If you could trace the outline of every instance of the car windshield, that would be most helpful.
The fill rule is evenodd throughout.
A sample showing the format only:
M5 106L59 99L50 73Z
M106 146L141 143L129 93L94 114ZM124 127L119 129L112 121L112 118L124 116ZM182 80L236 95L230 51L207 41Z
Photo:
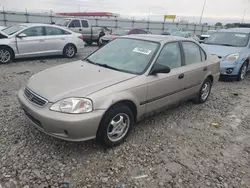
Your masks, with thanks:
M208 30L210 31L205 32L204 35L211 35L215 33L217 31Z
M11 26L4 29L1 31L8 35L10 35L14 34L19 31L25 28L27 26L19 25L14 25L16 26Z
M140 74L144 72L147 68L158 47L160 44L156 42L146 41L142 40L132 39L119 38L114 40L88 57L86 60L91 63L108 68L113 69L124 72L135 74Z
M176 36L185 37L187 33L185 32L175 32L170 34L173 36Z
M71 19L63 19L58 21L57 20L56 25L61 26L67 26L69 24L70 20Z
M230 46L239 47L243 47L247 46L249 39L249 34L243 33L225 32L219 32L215 33L211 36L205 41L205 44L218 45Z
M127 35L129 32L129 30L123 29L118 29L120 30L116 30L111 34L114 35L120 36Z

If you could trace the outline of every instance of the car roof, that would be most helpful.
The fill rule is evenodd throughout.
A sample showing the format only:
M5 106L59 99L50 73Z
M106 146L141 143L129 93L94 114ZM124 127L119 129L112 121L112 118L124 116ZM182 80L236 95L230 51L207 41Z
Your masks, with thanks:
M217 32L235 32L246 33L250 33L250 28L232 28L228 29L222 29Z
M59 27L61 27L53 24L49 24L35 23L23 23L21 24L17 24L19 25L28 27L35 26L48 26Z
M173 36L169 35L163 35L147 34L141 34L139 35L134 35L122 36L122 38L128 38L135 39L146 40L156 42L165 43L173 41L178 41L182 40L183 42L183 40L188 41L192 41L194 40L184 38L182 37Z

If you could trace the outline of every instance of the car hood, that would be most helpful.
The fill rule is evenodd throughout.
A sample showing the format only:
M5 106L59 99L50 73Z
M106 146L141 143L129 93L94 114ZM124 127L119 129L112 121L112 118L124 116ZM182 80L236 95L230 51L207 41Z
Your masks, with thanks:
M121 72L102 67L88 63L84 61L78 61L66 64L47 69L31 77L28 82L27 87L31 89L32 91L45 98L51 102L55 102L61 99L69 97L86 97L91 94L98 91L113 85L127 80L136 77L136 75Z
M102 37L102 39L107 40L112 40L120 36L114 35L106 35Z
M237 53L239 53L243 51L245 49L241 47L234 47L226 46L214 45L202 44L202 45L209 53L214 54L222 58L230 54Z
M8 38L8 35L3 32L0 30L0 39L3 38Z

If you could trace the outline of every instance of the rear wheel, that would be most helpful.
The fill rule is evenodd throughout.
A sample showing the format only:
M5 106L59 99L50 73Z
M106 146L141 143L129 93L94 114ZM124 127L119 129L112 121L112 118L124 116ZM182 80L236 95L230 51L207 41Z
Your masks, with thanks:
M110 147L118 145L124 141L127 137L131 129L134 122L134 116L130 108L124 105L116 105L109 109L105 114L102 121L101 122L98 129L97 138L101 143L106 145L106 146Z
M14 56L13 51L12 53L11 49L4 47L0 47L0 64L5 64L9 63L13 60Z
M86 41L86 42L90 47L93 43L93 41Z
M69 58L73 58L76 54L76 47L75 46L71 44L67 44L64 49L63 53L65 57Z
M206 78L206 79L203 83L201 88L197 96L193 101L198 104L206 102L211 92L212 85L212 81L208 78Z
M246 61L242 66L239 72L237 77L237 81L241 81L244 80L245 76L246 76L247 70L248 67Z

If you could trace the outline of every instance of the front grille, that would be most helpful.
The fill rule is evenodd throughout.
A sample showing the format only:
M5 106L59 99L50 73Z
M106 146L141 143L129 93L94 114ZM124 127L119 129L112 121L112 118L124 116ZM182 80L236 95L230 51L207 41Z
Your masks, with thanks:
M41 97L35 93L30 90L30 89L26 87L24 91L24 94L27 99L28 100L34 104L39 106L42 107L48 102L47 100Z

